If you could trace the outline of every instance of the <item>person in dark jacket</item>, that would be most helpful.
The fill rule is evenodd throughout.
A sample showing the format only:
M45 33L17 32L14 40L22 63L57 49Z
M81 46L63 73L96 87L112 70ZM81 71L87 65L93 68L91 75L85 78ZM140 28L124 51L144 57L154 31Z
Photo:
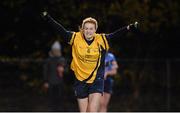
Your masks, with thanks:
M48 96L48 105L49 111L64 111L63 102L63 78L64 68L66 64L65 58L61 55L61 46L59 42L57 41L52 45L51 50L49 53L49 58L46 59L43 68L44 79L44 83L43 85L46 90L47 88Z

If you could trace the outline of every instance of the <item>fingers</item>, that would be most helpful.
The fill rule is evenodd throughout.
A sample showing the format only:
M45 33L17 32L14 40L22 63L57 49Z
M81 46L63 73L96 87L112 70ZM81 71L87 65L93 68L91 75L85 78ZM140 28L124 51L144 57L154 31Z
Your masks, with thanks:
M130 29L130 25L128 25L127 28L128 31Z
M46 16L48 14L45 10L42 14L44 15L42 16Z
M138 24L139 24L137 21L133 23L128 25L127 28L129 30L133 29L137 29L138 28Z
M139 23L137 21L134 23L134 27L137 28Z
M133 29L131 28L135 25L132 24L129 24L127 27L127 30Z

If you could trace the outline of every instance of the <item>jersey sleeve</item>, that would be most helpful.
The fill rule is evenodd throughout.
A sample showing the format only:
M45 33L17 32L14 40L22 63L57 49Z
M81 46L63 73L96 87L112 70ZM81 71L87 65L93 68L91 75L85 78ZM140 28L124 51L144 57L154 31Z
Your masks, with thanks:
M73 32L72 36L70 37L68 43L72 46L74 42L74 40L76 36L76 32Z
M101 34L103 40L104 46L104 47L106 50L107 52L109 49L109 45L108 40L105 34Z
M120 28L113 32L108 34L105 34L107 38L107 39L116 38L114 37L119 37L123 34L128 31L127 26Z

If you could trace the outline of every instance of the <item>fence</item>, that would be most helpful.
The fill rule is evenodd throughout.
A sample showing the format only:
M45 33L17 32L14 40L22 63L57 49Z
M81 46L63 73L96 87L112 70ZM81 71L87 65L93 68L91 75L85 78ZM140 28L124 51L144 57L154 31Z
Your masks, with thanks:
M180 85L179 78L180 73L179 69L180 65L180 59L125 59L122 60L118 59L119 68L118 73L115 77L114 91L109 107L109 111L177 111L180 109L179 92ZM36 60L32 59L1 59L0 64L0 111L47 111L47 106L46 95L43 91L41 87L43 82L42 77L42 68L43 60L41 59ZM65 75L65 83L66 89L64 93L67 94L66 101L67 111L78 111L77 103L73 93L72 87L73 83L73 76L67 71ZM67 107L71 106L71 108Z

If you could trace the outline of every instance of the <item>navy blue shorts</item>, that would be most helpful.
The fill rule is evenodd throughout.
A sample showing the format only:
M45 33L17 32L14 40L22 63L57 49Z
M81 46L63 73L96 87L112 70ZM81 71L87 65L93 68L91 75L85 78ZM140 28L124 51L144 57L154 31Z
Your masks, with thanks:
M107 77L107 78L104 82L104 92L112 94L113 93L113 89L114 79L111 77Z
M76 79L74 84L74 88L75 96L78 98L84 98L88 97L89 94L95 93L99 93L103 94L104 86L104 82L103 78L97 77L93 83L87 83L80 81Z

